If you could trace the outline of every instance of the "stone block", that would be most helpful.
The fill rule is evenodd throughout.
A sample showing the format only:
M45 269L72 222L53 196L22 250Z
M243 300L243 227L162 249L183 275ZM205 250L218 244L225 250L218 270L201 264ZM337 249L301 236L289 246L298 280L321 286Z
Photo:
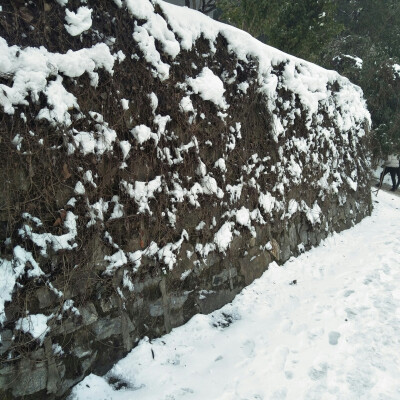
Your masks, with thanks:
M57 296L51 290L46 287L40 287L36 292L36 296L38 300L39 304L39 308L41 309L49 307L54 306L55 303L57 299Z
M96 359L98 351L95 351L92 356L84 359L81 364L82 372L82 376L84 376L85 375L87 370L91 367ZM80 378L78 381L78 383L80 379L81 380Z
M280 250L280 261L283 263L287 261L290 258L291 254L289 239L288 237L283 237L285 238L281 241Z
M149 310L150 316L154 317L158 317L163 315L164 313L163 306L163 302L161 298L160 299L156 301L149 304Z
M105 297L102 297L99 302L101 310L104 313L108 313L115 309L117 309L119 305L119 301L116 295L113 294L113 295Z
M45 350L42 348L40 348L30 353L30 359L36 361L44 361L46 358L45 354ZM45 338L48 339L50 338Z
M135 325L131 320L126 312L122 312L121 316L122 336L124 347L126 351L130 351L133 347L133 341L131 333L136 330L135 329Z
M10 347L12 343L13 332L10 330L6 329L1 331L0 351L0 355L2 355L6 352L7 352Z
M308 228L307 224L304 224L304 223L299 226L298 232L300 239L300 243L303 243L305 247L306 246L309 244L308 237Z
M82 359L87 357L93 354L93 351L89 348L91 347L81 346L75 346L72 350L72 352L77 358Z
M121 317L112 318L108 317L97 320L93 325L92 323L91 327L92 331L97 341L103 340L110 337L114 335L121 335L122 327Z
M15 366L11 365L3 364L0 369L0 387L2 390L6 390L11 387L13 382L15 378L13 377L17 376L17 371Z
M188 294L185 294L181 295L170 295L169 298L169 305L170 309L174 310L181 309L186 301L188 297Z
M98 315L95 307L93 303L89 303L79 308L79 311L82 317L82 322L85 326L89 325L93 323L98 320Z
M169 279L174 280L180 280L181 276L185 271L193 269L193 265L198 259L197 255L196 255L194 247L189 243L183 243L179 255L179 261L172 271L169 272ZM190 258L188 257L188 253L190 254Z
M224 305L232 301L236 295L240 292L241 288L236 288L233 290L219 290L218 292L214 292L207 295L197 299L197 304L199 308L200 313L207 314L212 312L220 308Z
M244 277L245 285L248 285L261 276L268 268L268 266L272 260L271 255L265 251L249 257L249 255L243 258L239 259L240 270L240 274Z
M210 252L207 257L203 262L207 268L209 268L217 264L221 261L221 257L218 253L214 252Z
M290 224L292 225L289 225L288 233L288 237L290 248L292 251L296 249L298 244L299 244L299 239L297 233L295 224Z
M272 238L270 241L270 242L272 246L272 250L271 248L270 252L274 258L275 259L278 261L279 261L281 257L281 253L280 246L276 240Z
M18 385L12 385L12 394L16 397L20 397L30 395L46 389L47 385L48 374L47 367L47 362L44 361L40 362L27 359L23 359L19 364L19 367L17 373L13 378L18 380Z
M135 280L134 283L134 293L139 294L137 293L142 293L143 291L147 289L151 289L152 287L157 288L159 287L159 284L161 280L161 278L160 277L150 278L152 277L148 278L143 281L139 281Z
M172 329L176 327L180 326L185 323L184 314L182 309L180 309L178 310L172 311L169 313L169 317L170 327Z
M232 267L222 271L221 273L213 276L212 279L212 285L213 287L217 287L223 284L229 280L232 279L237 276L237 269L233 267Z
M45 353L47 361L47 371L48 375L46 388L48 393L56 393L58 389L61 385L61 378L59 373L57 364L55 359L54 354L52 347L52 340L48 337L44 340Z
M52 331L53 335L60 335L58 334L66 335L71 333L79 329L81 326L75 316L72 316L65 320L62 320L60 325L58 325L52 328Z

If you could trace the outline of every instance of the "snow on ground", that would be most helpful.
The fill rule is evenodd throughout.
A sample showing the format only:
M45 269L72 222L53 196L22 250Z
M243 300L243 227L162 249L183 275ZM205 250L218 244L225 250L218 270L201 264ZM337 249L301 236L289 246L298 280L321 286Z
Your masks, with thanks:
M271 265L269 271L244 290L232 303L209 315L196 315L187 324L152 342L146 339L104 377L91 375L75 387L70 399L79 400L241 400L316 399L367 400L400 399L400 235L400 197L381 191L375 201L375 208L372 215L350 230L331 236L318 247L281 266ZM128 386L118 391L107 381L113 376Z

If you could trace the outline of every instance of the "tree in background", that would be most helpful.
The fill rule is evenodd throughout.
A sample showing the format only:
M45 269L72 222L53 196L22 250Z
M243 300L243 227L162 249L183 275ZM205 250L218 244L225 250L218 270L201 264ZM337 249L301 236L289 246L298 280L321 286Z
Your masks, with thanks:
M280 48L284 51L309 60L313 62L318 62L324 49L330 41L342 31L343 27L335 18L336 4L333 0L301 0L299 1L281 1L277 6L277 17L266 31L266 37L274 47Z
M209 14L215 10L216 10L216 0L185 0L185 6L191 8L195 9L205 14Z
M400 0L338 0L337 18L346 27L341 36L332 42L325 55L321 60L321 64L329 68L333 68L363 88L373 122L374 155L385 155L392 152L400 152Z
M220 19L247 31L264 42L289 53L319 64L327 68L336 70L353 81L363 89L373 121L373 150L375 155L381 154L385 155L392 151L400 153L400 0L221 0L217 0L217 5L220 10Z
M217 6L222 10L221 19L246 31L270 45L288 53L313 61L319 61L320 53L327 43L344 28L335 18L336 8L336 2L332 0L303 0L299 1L293 0L217 0Z
M273 13L275 3L279 3L275 0L268 1L258 0L216 0L218 8L220 12L219 17L223 21L235 26L249 33L255 37L259 37L264 34L265 27L277 17Z

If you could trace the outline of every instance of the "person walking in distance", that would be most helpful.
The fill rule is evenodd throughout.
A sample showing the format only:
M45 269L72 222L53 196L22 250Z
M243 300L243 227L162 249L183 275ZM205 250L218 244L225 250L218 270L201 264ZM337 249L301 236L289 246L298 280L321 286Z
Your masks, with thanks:
M398 187L400 182L400 163L399 156L391 154L387 158L382 167L384 168L380 176L380 182L375 186L379 187L381 186L385 175L390 174L392 182L392 186L391 191L395 191ZM397 176L397 184L396 181L396 174Z

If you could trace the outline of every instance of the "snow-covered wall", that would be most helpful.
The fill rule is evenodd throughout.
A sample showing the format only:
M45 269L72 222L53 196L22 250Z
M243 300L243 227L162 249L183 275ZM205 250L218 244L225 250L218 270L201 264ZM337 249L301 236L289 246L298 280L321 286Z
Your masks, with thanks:
M185 322L197 312L208 312L232 300L236 293L266 270L272 260L282 262L320 242L329 233L350 227L372 211L368 179L369 163L367 150L369 118L361 90L339 75L266 46L240 30L216 22L199 13L156 0L81 0L32 1L21 6L12 1L0 0L0 167L3 172L0 177L0 392L14 397L29 396L36 399L60 396L90 371L104 372L142 337L160 335Z

